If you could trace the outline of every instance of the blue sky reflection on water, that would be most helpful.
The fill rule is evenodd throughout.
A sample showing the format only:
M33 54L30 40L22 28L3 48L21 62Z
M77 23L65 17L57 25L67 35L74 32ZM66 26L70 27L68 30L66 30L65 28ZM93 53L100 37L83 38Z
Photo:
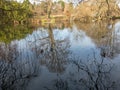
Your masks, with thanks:
M90 37L88 37L84 31L80 30L77 29L76 26L73 26L72 29L68 28L64 28L63 30L55 29L51 30L53 31L53 34L55 42L56 43L60 41L64 41L65 43L64 42L61 46L61 48L63 44L64 47L64 44L68 44L69 42L69 49L72 54L70 53L69 54L68 56L70 57L70 56L75 56L80 57L85 59L86 57L87 59L87 55L89 55L94 52L92 50L96 48L96 46ZM40 77L39 77L34 80L33 81L30 85L31 85L33 82L35 86L32 86L34 87L28 89L32 90L33 89L40 90L38 89L45 90L45 88L40 88L43 87L46 85L50 88L54 88L52 87L53 83L53 80L57 79L59 74L58 74L54 72L50 73L47 68L43 66L42 69ZM33 34L28 36L27 39L28 40L33 42L38 40L38 44L39 43L41 42L39 40L43 41L41 39L49 36L48 31L46 30L41 30L41 28L39 28L39 29L33 32ZM69 71L73 70L73 71L77 71L73 69L75 69L77 68L70 68L72 67L71 65L67 65L67 67L63 74L60 75L61 78L67 79L69 75ZM50 42L49 41L48 39L44 40L45 42L46 40L46 44ZM29 36L29 40L28 38Z
M53 34L55 42L60 41L68 42L70 47L69 48L69 49L72 53L73 54L77 56L80 56L81 58L84 57L82 58L87 58L87 55L91 55L93 53L94 49L96 49L97 48L95 44L90 37L89 38L83 30L78 30L76 26L73 26L72 29L68 28L64 28L63 30L55 29L51 30L53 31ZM43 44L47 44L43 46L43 50L44 49L51 46L48 45L50 44L49 39L49 35L48 30L44 30L43 28L38 28L38 29L34 31L31 35L27 35L27 37L23 39L22 39L19 41L17 41L18 43L17 42L18 46L18 50L22 50L20 51L24 50L22 51L25 52L33 53L32 50L33 49L37 46L41 46ZM65 42L63 45L66 44Z
M96 57L100 57L100 49L93 40L88 36L84 30L80 29L78 29L75 25L71 28L65 28L62 30L56 29L52 29L54 39L55 43L57 43L61 41L63 41L63 44L61 44L61 47L67 45L65 44L69 44L69 46L68 48L71 53L67 53L69 54L68 57L70 57L74 59L74 57L76 57L75 60L77 60L79 58L83 60L86 60L88 57L89 55L89 59L92 60L93 58L93 52L95 52L96 56ZM55 72L51 72L48 68L50 67L42 66L40 77L33 79L31 83L28 85L35 85L27 89L31 90L35 90L33 89L40 90L38 89L44 90L46 89L44 88L44 89L40 87L44 87L46 84L49 88L54 88L52 87L53 83L53 79L54 80L59 78L66 79L70 76L69 74L71 71L75 73L77 73L77 68L70 64L69 65L67 64L65 71L59 76L59 74ZM28 51L30 52L26 54L32 53L30 55L36 54L32 51L36 46L39 47L44 44L44 46L40 49L44 49L48 47L51 47L50 44L49 34L48 29L41 28L37 28L32 34L28 35L27 36L26 38L19 41L18 47L23 49L23 50L28 52ZM117 35L116 33L115 37L119 37L119 23L120 22L116 23L114 27L113 34L117 32ZM114 59L118 61L112 62L115 63L119 63L119 53ZM116 71L115 69L114 72L114 73L119 72L118 66ZM75 74L77 75L72 78L77 79L74 77L79 77L79 74ZM76 86L73 85L71 89L71 90L75 88ZM114 76L118 78L120 77L117 75L112 75ZM119 43L119 41L117 38L117 42ZM109 62L111 63L111 61L106 61ZM116 47L119 48L119 47L120 46ZM70 84L72 85L71 82Z
M86 78L86 76L83 72L79 72L77 66L71 63L71 61L76 61L81 64L80 60L81 60L86 63L91 65L90 63L96 58L97 61L101 60L101 57L105 59L105 63L110 64L112 63L116 65L114 68L115 70L112 71L111 75L113 75L112 78L117 79L119 79L120 69L119 70L120 60L119 62L120 54L120 38L119 40L120 34L120 22L116 22L114 26L110 25L112 29L109 28L108 37L107 35L99 39L100 38L93 38L86 30L78 28L75 24L70 28L65 28L61 29L57 28L52 28L52 29L40 27L33 31L32 34L29 34L24 38L20 40L15 40L10 43L10 45L14 47L15 44L19 53L17 57L17 62L22 63L22 62L31 61L38 64L34 64L35 67L36 65L40 66L40 69L39 76L35 78L32 79L28 85L28 86L27 90L46 90L46 88L48 88L56 90L55 86L54 88L54 83L58 80L63 80L65 83L68 79L67 83L71 86L70 90L79 90L74 88L78 87L81 88L81 87L74 85L72 81L68 81L74 79L79 81L78 77L79 78ZM91 71L93 71L97 68L93 65L91 66L90 67ZM33 67L29 67L26 65L25 67L28 69ZM105 53L108 56L104 56ZM93 57L95 54L95 58ZM112 57L109 56L111 55ZM116 73L118 74L113 74Z

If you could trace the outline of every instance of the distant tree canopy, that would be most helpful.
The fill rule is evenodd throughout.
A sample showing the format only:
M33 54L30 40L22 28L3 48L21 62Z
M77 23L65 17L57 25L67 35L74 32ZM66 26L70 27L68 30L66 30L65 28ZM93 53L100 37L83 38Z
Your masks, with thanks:
M16 21L22 23L23 21L27 21L28 18L33 16L39 18L37 19L41 19L41 17L49 20L51 17L57 15L55 16L65 15L64 19L65 18L69 18L71 20L82 20L86 19L85 21L89 19L94 19L95 17L95 20L98 19L100 20L104 18L113 18L111 17L116 16L118 17L120 13L119 14L119 9L116 5L116 0L66 0L70 3L66 3L65 0L57 0L53 2L53 0L35 0L33 1L38 2L37 5L35 3L33 4L30 3L30 0L25 0L21 3L16 2L18 1L12 0L0 0L0 23L7 22L13 21L12 22Z
M4 21L2 22L15 21L13 20L20 21L24 20L28 17L30 17L30 13L31 15L29 7L30 3L29 0L24 0L24 2L23 3L19 3L15 1L11 0L7 1L9 0L0 0L0 17L2 21L0 22Z

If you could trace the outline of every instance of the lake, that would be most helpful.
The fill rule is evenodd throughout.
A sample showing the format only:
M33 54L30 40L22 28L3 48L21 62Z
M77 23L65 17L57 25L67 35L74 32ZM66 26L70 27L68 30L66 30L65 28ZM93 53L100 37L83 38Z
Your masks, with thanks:
M118 21L100 22L85 23L75 22L70 23L66 22L57 22L54 24L30 25L19 25L15 26L11 25L4 25L0 26L0 69L0 90L119 90L120 82L120 21L116 20Z

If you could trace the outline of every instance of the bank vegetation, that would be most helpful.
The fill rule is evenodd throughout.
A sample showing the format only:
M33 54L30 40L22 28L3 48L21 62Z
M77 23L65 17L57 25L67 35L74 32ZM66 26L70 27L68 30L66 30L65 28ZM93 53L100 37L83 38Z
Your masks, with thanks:
M15 2L17 1L9 0L11 1L5 0L1 0L0 3L0 19L1 19L0 23L4 23L13 22L14 24L30 23L37 23L35 24L44 23L54 23L58 21L73 21L90 22L104 20L108 20L112 19L112 20L120 18L120 13L119 11L120 9L118 5L115 0L84 0L76 2L72 1L72 0L68 3L67 3L62 0L56 1L58 2L54 2L51 0L43 0L45 1L38 0L34 0L40 3L35 3L31 4L29 0L25 0L21 3Z

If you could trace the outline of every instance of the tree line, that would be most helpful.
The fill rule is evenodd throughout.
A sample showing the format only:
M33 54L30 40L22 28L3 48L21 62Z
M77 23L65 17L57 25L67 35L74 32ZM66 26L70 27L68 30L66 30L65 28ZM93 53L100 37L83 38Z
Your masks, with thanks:
M10 22L18 23L22 23L29 20L27 19L31 17L36 17L42 21L42 19L49 19L55 16L56 15L61 15L65 16L64 19L65 20L72 20L87 21L92 19L96 20L107 19L105 18L109 19L112 18L119 17L119 9L117 5L115 0L87 0L89 1L81 0L70 0L69 3L64 2L63 0L59 0L55 2L54 2L51 0L33 0L36 1L40 4L34 4L36 3L31 4L29 0L25 0L21 3L18 2L14 0L0 0L0 23L4 23L9 21Z

